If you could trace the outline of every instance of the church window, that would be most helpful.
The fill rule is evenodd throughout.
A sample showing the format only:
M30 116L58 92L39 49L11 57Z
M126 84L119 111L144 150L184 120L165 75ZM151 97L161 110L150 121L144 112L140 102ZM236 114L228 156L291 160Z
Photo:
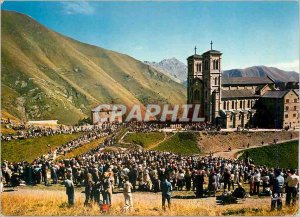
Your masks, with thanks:
M234 102L233 100L232 102L232 107L231 105L232 109L235 109Z
M226 110L226 106L227 102L225 101L223 105L223 109Z
M240 108L242 108L242 101L240 101Z
M201 73L202 69L202 64L200 62L199 66L199 70Z
M218 79L219 78L215 77L215 85L218 85Z
M247 107L250 108L250 100L248 100L248 104Z
M217 61L213 60L213 69L217 68L216 67L216 64L215 66L216 62Z
M217 59L215 64L217 71L219 68L219 61Z

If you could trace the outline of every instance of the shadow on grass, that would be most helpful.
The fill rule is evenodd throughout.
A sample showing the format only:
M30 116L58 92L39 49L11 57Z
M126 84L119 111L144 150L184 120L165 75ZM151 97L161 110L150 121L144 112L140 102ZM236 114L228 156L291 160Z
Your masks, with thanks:
M222 215L227 216L233 216L231 215L238 216L245 215L246 213L249 214L249 213L254 214L262 211L262 209L256 208L249 209L243 208L242 209L236 210L228 210L222 213Z
M173 199L202 199L200 198L196 198L196 196L192 195L176 195L171 198ZM208 198L206 197L201 197L204 198Z
M2 192L13 192L15 190L13 189L6 189Z

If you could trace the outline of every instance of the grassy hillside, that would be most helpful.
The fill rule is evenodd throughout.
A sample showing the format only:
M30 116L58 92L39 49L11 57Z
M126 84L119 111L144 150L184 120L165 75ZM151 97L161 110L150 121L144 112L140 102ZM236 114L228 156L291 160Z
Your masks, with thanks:
M155 147L154 150L172 152L182 154L199 154L200 150L197 145L197 137L194 133L188 132L180 132L182 133L177 133Z
M147 149L150 147L163 140L165 136L164 133L158 132L150 132L148 133L131 133L127 134L123 141L127 143L131 143L135 144L140 145L144 148Z
M20 119L57 119L62 123L73 124L90 114L90 109L100 103L109 103L113 100L117 103L122 103L130 107L134 104L161 103L184 103L186 98L186 91L184 87L147 65L129 56L79 42L50 30L40 24L28 16L14 12L2 11L1 28L2 41L1 45L2 95L2 109Z
M48 144L52 145L51 146L52 150L57 147L82 135L81 133L76 134L66 134L56 135L49 137L39 137L30 139L22 140L14 140L7 142L1 142L1 160L7 160L11 162L19 162L25 160L31 162L38 157L44 154L46 154L49 150Z
M279 159L278 161L280 169L281 168L298 168L298 145L299 141L291 141L293 142L289 142L277 145L277 147L274 145L257 148L251 149L247 151L249 155L250 158L254 160L254 164L261 165L266 165L270 167L275 167L276 165L277 159ZM244 152L242 156L239 158L243 158L245 156L246 152ZM278 147L278 151L277 153L277 149Z

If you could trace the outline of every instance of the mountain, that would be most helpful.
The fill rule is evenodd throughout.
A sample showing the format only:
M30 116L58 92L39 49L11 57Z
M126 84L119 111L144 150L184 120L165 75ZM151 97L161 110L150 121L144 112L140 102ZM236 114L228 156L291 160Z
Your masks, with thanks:
M28 16L15 12L2 10L1 27L1 66L2 74L1 78L2 106L2 111L6 112L15 117L26 120L56 119L65 124L74 124L80 119L88 117L92 108L102 103L122 103L129 107L135 104L162 103L174 104L186 102L186 90L184 86L178 83L154 68L135 59L130 56L80 42L50 30Z
M299 83L299 73L292 71L284 71L274 67L258 66L253 66L248 68L242 69L235 69L227 70L223 71L222 76L225 77L265 77L269 76L272 79L279 82L289 82L298 81Z
M158 62L153 62L145 61L143 62L153 67L174 79L176 81L181 83L185 81L187 77L187 66L183 63L174 57L170 59L165 59L157 63Z
M254 66L243 69L237 69L225 70L221 73L223 77L266 77L268 76L274 80L280 82L288 82L299 81L299 73L292 71L285 71L274 67L260 66ZM169 76L176 81L183 84L185 86L187 85L186 81L187 77L187 66L183 63L175 58L165 59L157 63L155 62L143 61L147 64L155 68L165 74Z

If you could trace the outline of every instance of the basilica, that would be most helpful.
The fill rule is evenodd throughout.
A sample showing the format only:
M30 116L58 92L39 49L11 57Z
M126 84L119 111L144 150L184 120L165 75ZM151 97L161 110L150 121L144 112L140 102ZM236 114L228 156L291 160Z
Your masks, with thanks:
M222 52L212 49L212 41L211 44L211 49L201 55L197 54L195 46L195 53L187 58L188 71L187 88L187 104L200 104L200 112L199 116L204 117L206 122L210 122L225 128L249 127L274 128L295 128L299 127L299 109L298 105L299 99L298 90L292 89L280 89L276 87L276 82L268 77L240 77L222 78Z

